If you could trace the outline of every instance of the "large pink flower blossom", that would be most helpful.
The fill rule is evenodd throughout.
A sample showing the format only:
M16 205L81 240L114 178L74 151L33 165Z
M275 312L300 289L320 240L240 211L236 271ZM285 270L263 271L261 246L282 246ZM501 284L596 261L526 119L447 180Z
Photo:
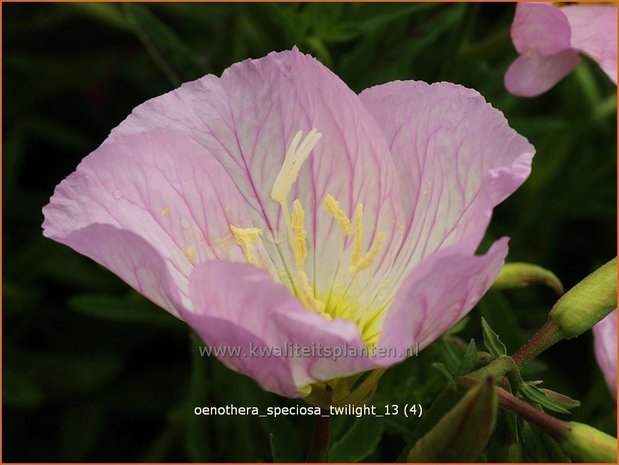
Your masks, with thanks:
M616 398L616 392L617 388L616 381L617 359L617 316L616 309L593 327L595 356L599 366L611 391L612 395Z
M617 5L567 5L559 8L549 4L539 3L519 3L516 8L516 12L511 30L512 39L515 47L520 56L511 64L505 76L505 85L510 92L518 96L530 97L545 93L576 67L580 60L579 53L583 53L597 62L602 69L616 85L617 79Z
M242 347L247 356L220 355L222 363L255 379L264 389L291 397L307 396L313 384L392 365L410 354L410 347L425 348L469 312L497 277L507 252L507 238L496 241L484 256L473 255L488 226L492 210L527 178L534 150L477 92L450 83L392 82L355 94L339 78L313 58L295 49L232 65L220 78L209 75L141 104L58 187L44 211L44 235L69 246L113 271L140 293L189 324L209 346ZM344 356L289 356L281 351L291 345L346 350ZM256 349L279 348L280 352L255 358Z

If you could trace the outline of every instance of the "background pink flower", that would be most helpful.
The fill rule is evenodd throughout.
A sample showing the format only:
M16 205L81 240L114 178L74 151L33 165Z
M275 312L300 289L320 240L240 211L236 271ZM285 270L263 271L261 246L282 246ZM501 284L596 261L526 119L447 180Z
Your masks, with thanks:
M595 61L616 85L617 79L616 71L617 61L617 10L615 5L570 5L559 8L546 3L519 3L516 7L516 11L511 30L512 39L519 56L510 66L505 76L505 85L512 94L527 97L538 96L551 88L576 67L580 60L578 54L583 53Z
M489 223L493 208L511 194L528 176L534 149L477 92L447 83L395 82L373 87L356 96L334 73L296 49L234 64L219 78L209 75L141 105L59 185L45 210L44 235L71 247L113 271L135 289L187 323L211 346L281 348L292 342L301 346L397 348L396 353L386 357L219 357L226 366L251 376L265 389L295 398L309 394L311 384L394 364L403 359L409 346L426 347L470 311L496 278L507 252L507 239L499 239L483 257L474 255Z
M613 396L616 400L616 391L617 347L617 315L615 310L593 327L595 356L599 366L603 373L606 381Z

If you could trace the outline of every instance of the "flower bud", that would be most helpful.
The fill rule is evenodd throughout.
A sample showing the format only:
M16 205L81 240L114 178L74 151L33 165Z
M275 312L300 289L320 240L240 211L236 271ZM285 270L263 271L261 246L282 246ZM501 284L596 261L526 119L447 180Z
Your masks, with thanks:
M559 329L564 339L573 338L590 329L617 307L617 270L616 257L585 278L560 298L549 314L549 318Z
M574 422L570 422L570 428L565 438L558 443L563 451L573 462L592 462L617 463L617 439L590 426L583 424Z
M477 459L484 449L494 429L496 419L498 402L493 378L489 377L485 381L470 389L450 411L442 417L435 426L415 443L408 456L408 462L469 462Z
M497 278L492 286L492 289L506 289L524 287L530 284L544 284L554 289L559 294L563 294L564 290L561 282L554 273L539 266L527 263L522 263L516 262L514 263L508 263L503 266Z

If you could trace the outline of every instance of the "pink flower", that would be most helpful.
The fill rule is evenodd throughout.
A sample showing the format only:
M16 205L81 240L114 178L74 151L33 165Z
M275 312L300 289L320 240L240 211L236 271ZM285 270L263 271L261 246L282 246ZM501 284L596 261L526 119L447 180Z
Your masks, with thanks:
M65 244L110 269L143 295L188 323L211 346L241 347L247 356L220 355L222 363L255 379L264 389L291 397L306 396L313 384L391 365L410 355L409 347L425 348L469 312L496 278L507 252L507 238L499 239L483 257L474 255L490 220L492 210L527 179L534 150L477 92L450 83L394 82L371 88L356 96L338 77L314 59L295 49L232 65L220 78L209 75L141 104L58 187L44 211L44 235ZM347 350L343 356L315 355L290 357L280 352L292 344L309 349ZM269 356L257 356L257 350L279 350Z
M525 97L532 97L542 94L551 88L576 67L580 59L578 54L583 53L595 61L616 85L617 51L617 9L615 5L570 5L559 8L546 3L518 3L511 31L513 43L520 56L511 64L505 76L505 86L513 94Z
M616 393L617 389L616 382L617 353L617 315L615 310L593 327L595 356L599 366L602 371L613 396L616 398Z

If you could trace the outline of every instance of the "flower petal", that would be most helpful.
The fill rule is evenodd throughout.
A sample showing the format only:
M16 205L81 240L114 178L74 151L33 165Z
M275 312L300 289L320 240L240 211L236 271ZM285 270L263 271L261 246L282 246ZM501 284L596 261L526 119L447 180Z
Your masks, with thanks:
M328 193L339 202L345 214L351 219L358 203L364 204L364 253L381 232L387 237L375 261L378 266L355 280L359 293L374 292L374 287L367 285L385 274L395 257L383 255L397 248L401 238L395 225L399 218L398 181L382 131L358 97L332 72L313 58L294 49L255 60L247 60L232 66L219 78L209 75L139 106L111 135L111 140L157 127L165 127L188 135L208 149L229 174L249 206L253 225L264 230L265 246L278 272L293 269L295 261L279 204L271 198L271 190L296 132L300 130L307 134L313 127L322 133L322 138L303 165L289 197L290 202L298 198L305 212L308 250L305 266L309 281L322 293L329 292L338 274L344 287L349 264L342 266L342 234L336 221L322 207Z
M617 312L615 310L593 327L595 356L598 364L604 375L606 381L611 391L612 395L616 398L617 385L616 384L617 358Z
M83 160L75 172L58 185L49 203L44 209L44 235L77 249L75 232L79 231L80 244L85 244L83 236L90 225L107 225L136 234L152 247L170 266L181 292L187 293L189 276L194 264L211 258L242 260L243 252L233 241L229 225L248 226L244 204L233 184L217 162L201 146L185 136L166 130L159 129L104 144ZM110 268L114 272L119 274L118 270Z
M466 248L459 244L440 251L425 260L407 276L387 314L379 341L379 346L403 348L417 347L422 350L443 334L465 316L478 302L492 284L500 271L507 253L507 239L503 238L495 242L484 256L471 256Z
M533 97L541 94L549 90L562 79L579 64L580 59L576 51L569 49L557 54L548 56L535 51L531 51L524 55L519 56L510 66L505 75L504 82L507 89L512 94L523 97Z
M120 229L112 225L94 223L68 231L61 236L53 237L57 241L70 247L112 271L133 288L156 304L178 317L180 306L187 301L187 296L178 285L178 271L169 265L166 260L155 248L134 232Z
M532 50L545 55L552 55L563 51L571 47L570 38L570 25L565 15L557 8L552 5L543 3L518 3L511 29L512 40L517 51L522 54Z
M529 175L534 149L527 140L510 128L502 114L493 108L475 91L447 83L427 84L422 82L407 81L390 83L364 90L360 96L381 125L387 137L397 170L402 179L400 184L407 223L405 227L405 238L400 254L403 274L434 252L455 243L462 243L469 254L473 254L484 234L490 219L493 208L517 189Z
M267 272L245 264L215 261L201 263L192 273L190 287L194 311L183 311L182 316L198 333L209 346L219 351L218 358L228 367L249 376L258 382L262 388L289 397L302 397L309 393L308 384L365 371L375 366L375 362L366 357L333 357L333 351L338 350L346 351L357 350L359 354L365 347L353 322L339 319L328 320L314 312L306 310L288 291L285 287L274 282ZM331 350L331 355L323 350Z
M613 82L617 84L617 5L568 5L559 10L567 17L571 30L571 46L575 49L582 51L596 61Z

